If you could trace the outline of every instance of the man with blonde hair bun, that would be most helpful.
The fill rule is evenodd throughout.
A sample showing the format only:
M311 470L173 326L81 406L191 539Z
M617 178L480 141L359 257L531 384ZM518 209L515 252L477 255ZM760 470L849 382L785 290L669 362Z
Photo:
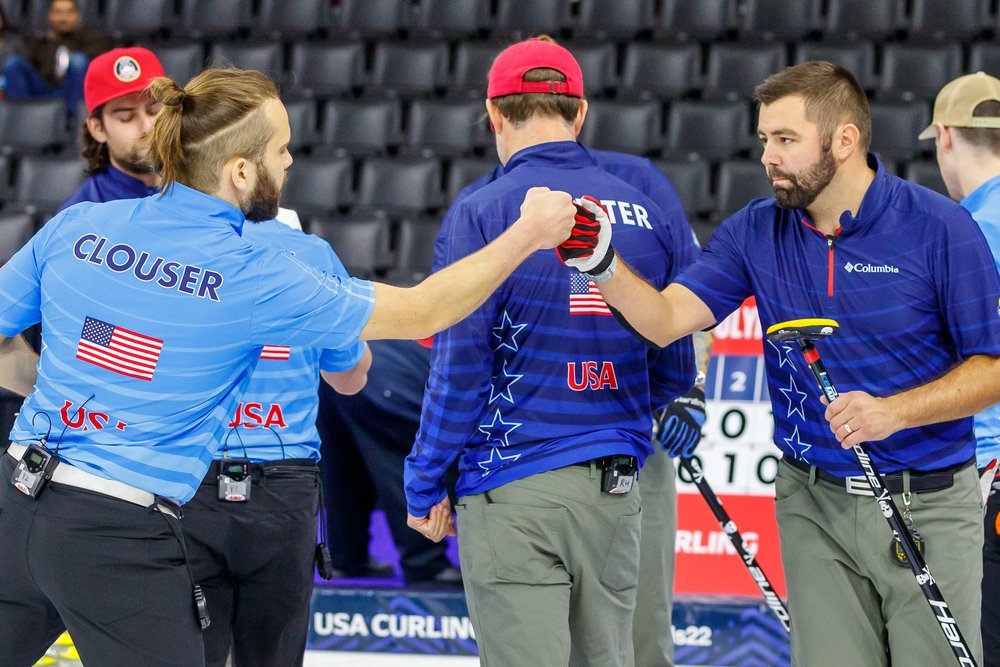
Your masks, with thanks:
M190 577L178 518L204 477L265 344L344 350L361 340L426 337L457 322L479 305L526 257L566 240L577 210L568 194L535 187L524 195L519 221L484 250L408 290L316 271L285 252L255 245L241 238L242 225L274 218L290 158L288 117L272 81L257 71L210 69L182 87L163 77L151 82L151 95L164 105L147 136L151 159L162 177L160 196L72 206L55 216L0 272L0 358L19 331L44 321L42 351L34 387L18 414L0 473L0 650L4 666L29 667L65 628L71 632L84 663L105 667L204 665L201 629L208 626L203 594ZM17 366L5 365L0 385L20 385ZM431 529L442 530L450 519L439 512L431 516Z

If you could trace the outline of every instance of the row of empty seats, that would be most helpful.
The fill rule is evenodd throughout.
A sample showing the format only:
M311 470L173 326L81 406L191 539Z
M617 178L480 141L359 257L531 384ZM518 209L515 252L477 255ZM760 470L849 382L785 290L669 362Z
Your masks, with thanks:
M705 45L696 42L652 41L619 44L608 41L564 42L581 64L589 97L666 98L697 95L705 98L750 97L755 85L784 66L816 59L830 60L849 69L864 87L880 98L933 97L942 85L964 71L1000 71L1000 41L983 41L966 44L953 40L926 43L890 42L879 45L870 40L847 41L771 42L721 42ZM158 54L168 74L183 83L209 63L261 70L282 84L286 92L328 96L377 92L405 97L464 96L482 99L491 62L504 45L493 41L472 41L453 44L442 41L386 41L373 44L349 40L334 42L214 41L207 49L198 41L147 44Z
M435 230L441 215L462 188L495 168L496 160L483 158L431 159L375 158L364 159L313 157L296 160L284 191L282 204L298 211L308 230L332 240L342 233L344 246L333 243L347 265L362 275L382 275L393 268L406 269L396 276L403 281L429 269L432 243L424 238L433 220ZM4 213L17 222L0 226L0 261L5 261L79 184L84 175L82 161L71 156L29 155L18 158L0 157L0 195ZM653 161L670 178L697 232L706 242L716 223L754 198L773 196L762 165L756 160L726 160L714 163L698 157L687 159ZM909 179L945 193L935 161L930 159L903 163L887 162L887 168ZM422 224L407 232L404 246L424 249L403 252L406 262L397 261L394 225L403 220L420 220ZM367 239L378 242L362 249ZM369 231L349 231L355 227Z
M468 156L493 154L493 139L487 128L482 101L463 99L416 100L409 102L383 97L317 100L306 97L285 98L292 131L290 149L296 154L333 155ZM588 146L655 157L673 158L695 154L714 160L758 155L754 106L745 101L678 100L665 105L658 100L595 100L590 105L580 138ZM0 152L57 152L76 145L79 127L66 128L65 109L58 99L0 103ZM930 123L931 105L925 101L872 101L873 148L886 158L908 160L933 151L933 142L918 141L917 134Z
M995 0L140 0L79 0L88 23L103 26L117 37L143 38L159 34L203 35L213 37L243 34L294 36L316 34L351 34L377 38L405 34L460 37L487 35L504 38L542 31L565 36L606 36L625 39L649 34L683 38L714 39L732 34L741 38L798 39L812 35L935 38L948 37L968 39L991 34L997 30L998 14ZM40 0L1 0L10 21L31 31L44 32L46 3Z

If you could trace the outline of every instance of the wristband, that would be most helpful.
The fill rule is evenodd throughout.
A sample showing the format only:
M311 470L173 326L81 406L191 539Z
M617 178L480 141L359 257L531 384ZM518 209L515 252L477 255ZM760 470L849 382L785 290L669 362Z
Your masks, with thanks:
M601 283L611 278L617 266L617 261L616 254L613 249L609 249L607 257L591 272L586 272L589 278L595 283ZM606 258L610 256L610 261Z

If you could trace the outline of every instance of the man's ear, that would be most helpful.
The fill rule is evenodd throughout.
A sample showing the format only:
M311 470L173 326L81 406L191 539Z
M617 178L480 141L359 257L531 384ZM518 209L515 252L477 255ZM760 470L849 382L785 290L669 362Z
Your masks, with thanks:
M582 129L589 106L587 99L581 99L576 118L574 122L574 137L578 137Z
M249 193L252 189L256 179L256 166L250 161L243 157L234 157L228 162L224 168L223 178L229 183L236 193L241 194Z
M833 137L832 146L833 151L838 160L842 161L846 159L859 148L860 135L860 131L854 123L845 123L836 130Z
M950 151L954 148L955 142L955 136L952 132L952 128L941 123L935 123L937 130L936 146L938 150L946 151Z
M486 109L489 117L491 132L498 133L503 130L504 123L504 119L497 106L497 105L490 100L486 100Z
M92 138L99 143L107 143L108 138L101 119L95 116L88 116L85 121L85 124Z

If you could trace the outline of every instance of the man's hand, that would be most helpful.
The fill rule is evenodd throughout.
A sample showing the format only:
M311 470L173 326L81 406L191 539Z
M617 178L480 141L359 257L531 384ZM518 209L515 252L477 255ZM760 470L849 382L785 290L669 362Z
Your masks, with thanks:
M824 395L820 401L828 405L825 414L831 430L844 449L849 449L855 445L864 442L874 442L883 440L903 428L896 418L896 411L892 410L889 404L889 399L875 397L863 391L852 391L841 394L834 402L829 403Z
M656 420L658 438L663 448L670 457L690 458L702 436L702 428L706 418L704 388L695 386L684 396L680 397L657 413Z
M434 542L440 542L446 535L455 536L456 532L449 499L446 495L440 502L433 506L427 516L420 518L408 514L407 525Z
M520 219L514 224L528 230L538 249L554 248L568 238L575 222L576 209L569 194L561 191L553 191L545 187L533 187L528 190L520 208Z
M614 251L611 245L611 222L606 210L600 202L587 195L573 201L577 209L575 221L570 237L556 248L557 255L562 262L583 272L596 275L608 268L614 256Z

